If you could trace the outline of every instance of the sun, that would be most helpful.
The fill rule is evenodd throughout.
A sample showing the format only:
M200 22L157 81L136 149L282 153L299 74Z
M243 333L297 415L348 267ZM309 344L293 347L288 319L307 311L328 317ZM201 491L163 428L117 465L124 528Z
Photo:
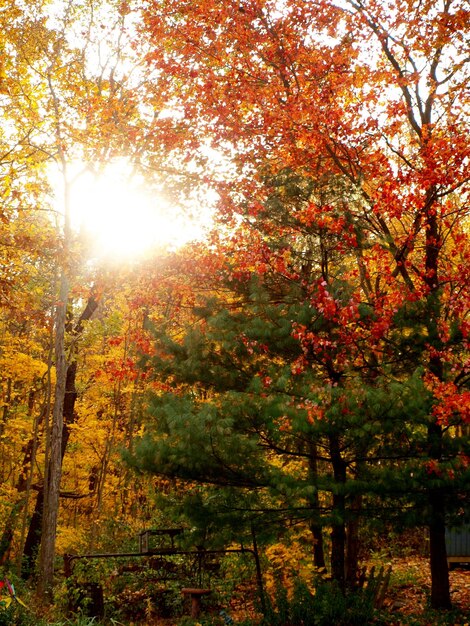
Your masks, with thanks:
M181 246L190 241L202 238L207 225L207 220L203 221L187 215L180 208L172 206L139 175L133 172L127 162L123 160L111 163L97 175L82 167L82 172L75 178L70 190L70 216L72 226L75 232L80 232L90 243L92 256L118 261L139 258L159 249L173 249ZM80 165L74 165L78 171Z

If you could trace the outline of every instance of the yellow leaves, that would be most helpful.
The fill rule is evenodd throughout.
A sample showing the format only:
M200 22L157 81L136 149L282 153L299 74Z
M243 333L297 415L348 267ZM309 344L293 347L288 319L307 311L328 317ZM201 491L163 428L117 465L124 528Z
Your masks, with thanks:
M4 53L0 48L0 93L5 94L9 93L8 85L7 80L7 74L3 57Z
M30 354L19 352L12 350L11 346L6 346L0 359L0 369L3 373L8 372L8 377L19 383L32 383L36 380L41 378L47 373L47 365L40 359L36 358Z
M311 560L311 555L306 552L304 544L297 540L289 541L285 539L285 542L271 545L266 550L266 556L269 562L269 566L265 574L266 590L270 595L274 595L279 585L286 590L289 598L291 597L294 589L295 582L300 579L308 585L313 592L314 588L314 578L320 574L314 566Z
M70 554L79 553L85 549L86 545L85 537L86 529L82 526L78 528L71 526L68 527L62 526L58 530L56 542L57 552L60 554Z
M5 511L9 510L12 502L14 502L17 494L17 490L7 481L0 483L0 519L4 519Z
M17 490L11 485L10 481L5 481L0 484L0 524L4 526L5 521L10 513L12 505L18 498ZM5 464L6 460L3 456L3 463ZM4 448L0 448L1 453L4 449Z

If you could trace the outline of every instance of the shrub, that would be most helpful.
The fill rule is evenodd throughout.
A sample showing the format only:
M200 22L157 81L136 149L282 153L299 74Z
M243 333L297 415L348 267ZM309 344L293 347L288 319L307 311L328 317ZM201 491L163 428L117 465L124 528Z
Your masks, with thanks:
M357 626L369 623L374 619L375 611L372 598L367 592L360 590L343 594L337 585L333 582L320 582L313 593L312 593L303 581L296 581L292 599L288 599L286 590L280 587L276 591L274 602L269 603L264 622L267 626L332 626Z

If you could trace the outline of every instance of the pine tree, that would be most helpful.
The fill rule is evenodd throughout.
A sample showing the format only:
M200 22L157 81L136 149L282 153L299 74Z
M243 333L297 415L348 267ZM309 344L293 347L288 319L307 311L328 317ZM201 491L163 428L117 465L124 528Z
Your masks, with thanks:
M379 295L365 289L356 245L346 245L337 225L350 221L352 234L365 246L369 245L359 222L354 223L345 204L348 188L335 181L325 186L287 172L265 183L272 189L264 210L231 238L225 249L203 253L200 264L193 266L194 285L203 284L215 264L210 254L228 259L211 279L212 297L199 296L185 332L172 336L156 328L156 355L150 365L157 380L171 386L174 391L153 397L147 435L136 449L135 465L149 472L184 480L195 486L183 510L198 525L203 536L210 527L232 539L234 530L247 533L251 523L276 533L295 522L310 527L316 545L322 544L321 527L331 528L331 572L340 585L353 584L357 573L357 526L371 518L422 525L429 483L426 432L433 399L423 382L420 359L425 348L422 305L403 302L389 311L384 304L382 319L377 315ZM326 223L324 210L318 210L305 225L302 209L320 195L334 219ZM458 465L464 440L448 434L449 467ZM461 470L460 482L452 478L454 494L462 493L467 478Z

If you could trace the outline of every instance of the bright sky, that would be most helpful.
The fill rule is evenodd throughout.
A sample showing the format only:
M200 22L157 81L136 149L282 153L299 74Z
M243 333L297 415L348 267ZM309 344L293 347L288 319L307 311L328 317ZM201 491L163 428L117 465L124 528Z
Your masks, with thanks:
M92 259L121 260L126 261L144 256L157 249L174 249L190 241L202 238L210 220L210 207L213 203L209 197L201 203L210 206L206 209L194 200L194 206L172 206L141 176L133 174L130 164L123 158L105 166L103 172L96 175L86 169L86 164L77 162L69 165L69 179L74 179L70 195L70 215L74 232L83 232L91 242L89 253ZM121 16L116 13L116 4L111 1L102 3L89 14L80 10L75 11L74 3L52 0L49 13L49 26L66 32L71 46L86 47L88 68L91 74L106 77L111 71L116 79L126 74L126 84L130 84L130 75L136 72L134 80L139 80L139 61L129 44L129 37L133 30L132 12L125 16L126 28L121 29ZM63 213L61 205L63 183L60 174L52 172L50 179L54 190L56 211ZM83 42L83 32L90 26L91 30L88 38Z
M181 208L172 206L140 176L132 173L130 166L122 160L107 166L103 172L97 175L87 171L79 175L71 185L70 200L70 214L73 231L86 234L91 243L91 256L115 261L139 258L157 249L177 248L192 240L202 238L210 220L188 215ZM62 196L60 179L56 173L52 178L57 204L57 209L61 212L60 201ZM82 164L73 164L72 173L86 169Z

